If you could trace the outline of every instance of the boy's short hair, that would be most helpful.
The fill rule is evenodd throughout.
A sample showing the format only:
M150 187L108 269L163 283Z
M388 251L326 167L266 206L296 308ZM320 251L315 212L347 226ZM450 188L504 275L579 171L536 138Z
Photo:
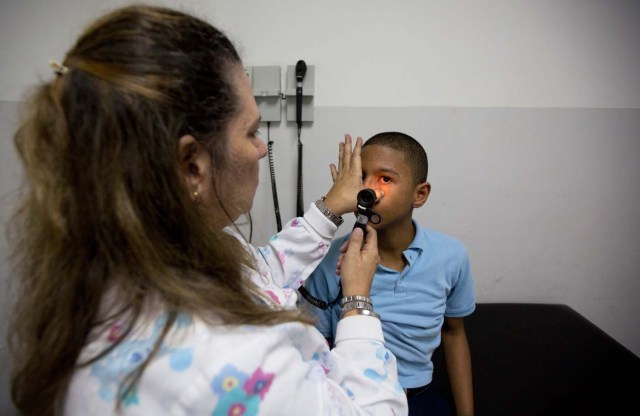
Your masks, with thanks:
M373 145L378 145L390 148L402 152L407 163L412 172L415 184L426 183L428 172L428 160L426 151L418 141L406 134L398 132L381 132L371 137L363 144L363 148Z

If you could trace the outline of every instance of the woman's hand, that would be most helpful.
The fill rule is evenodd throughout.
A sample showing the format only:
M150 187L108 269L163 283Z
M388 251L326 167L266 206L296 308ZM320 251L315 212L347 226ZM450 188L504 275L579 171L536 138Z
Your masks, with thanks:
M367 225L367 229L366 238L363 239L363 233L361 229L355 228L352 232L347 244L343 245L344 252L340 255L338 266L340 273L342 285L343 296L358 295L365 296L369 296L372 281L378 264L380 260L377 245L377 235L375 230L371 226Z
M355 144L352 149L352 139L350 135L346 133L345 140L339 144L339 156L338 167L331 163L330 168L333 181L333 185L327 194L324 203L333 213L339 216L349 212L354 212L357 207L357 193L363 188L361 160L361 150L363 142L362 137L357 137Z

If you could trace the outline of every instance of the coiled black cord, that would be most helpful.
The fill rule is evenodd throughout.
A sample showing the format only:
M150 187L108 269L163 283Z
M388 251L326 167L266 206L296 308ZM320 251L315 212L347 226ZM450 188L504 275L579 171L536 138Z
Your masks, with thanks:
M338 303L342 297L342 289L341 282L339 282L339 291L337 297L333 301L329 302L324 301L314 297L308 292L304 286L299 286L298 290L303 297L311 304L316 307L325 310L331 306Z
M275 215L276 219L277 231L280 232L282 228L281 218L278 199L277 192L275 170L273 156L273 142L270 138L270 122L267 122L267 134L268 156L270 173L272 190L274 207Z
M298 125L298 166L297 191L298 189L297 198L297 217L300 217L304 215L303 198L303 145L301 141L301 122Z

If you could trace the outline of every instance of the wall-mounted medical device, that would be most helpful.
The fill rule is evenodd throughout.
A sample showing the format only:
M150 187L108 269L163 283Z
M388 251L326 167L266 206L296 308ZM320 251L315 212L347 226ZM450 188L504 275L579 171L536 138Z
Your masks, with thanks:
M301 122L310 122L314 121L314 105L315 83L315 66L305 64L306 71L302 80L302 105ZM300 61L295 65L291 65L287 66L285 95L286 95L286 121L297 122L296 112L297 106L297 97L298 81L301 67L299 63L305 61Z
M297 122L297 105L298 77L300 73L300 65L288 65L286 75L286 89L282 91L281 80L281 68L277 66L245 66L244 70L250 81L255 99L263 122L281 122L281 101L286 99L286 120L290 122ZM315 67L314 65L305 65L306 70L302 82L302 103L301 122L314 122Z
M281 102L282 98L281 77L281 68L278 66L252 66L244 68L245 72L249 78L257 105L263 122L277 122L281 121Z
M282 93L281 82L281 71L279 66L246 66L244 70L249 79L257 106L261 116L261 121L267 123L267 142L274 201L278 231L282 230L281 225L275 180L272 149L273 143L270 138L270 123L281 121L282 100L286 100L286 118L288 122L295 122L297 126L298 165L297 186L296 215L301 217L304 213L303 182L303 144L301 140L302 125L306 122L314 122L314 109L313 100L315 92L315 66L308 66L304 60L298 60L295 65L288 65L285 79L286 89Z

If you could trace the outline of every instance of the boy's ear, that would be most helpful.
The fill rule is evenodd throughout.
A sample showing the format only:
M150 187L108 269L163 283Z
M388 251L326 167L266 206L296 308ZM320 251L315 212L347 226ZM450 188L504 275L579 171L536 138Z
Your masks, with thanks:
M413 208L419 208L423 206L426 202L430 193L431 189L431 184L428 182L424 182L417 185L415 189L414 195Z
M185 135L180 138L178 143L179 149L178 149L180 161L180 171L187 187L190 193L195 195L202 194L205 188L205 181L209 167L209 159L208 155L194 137L190 135Z

